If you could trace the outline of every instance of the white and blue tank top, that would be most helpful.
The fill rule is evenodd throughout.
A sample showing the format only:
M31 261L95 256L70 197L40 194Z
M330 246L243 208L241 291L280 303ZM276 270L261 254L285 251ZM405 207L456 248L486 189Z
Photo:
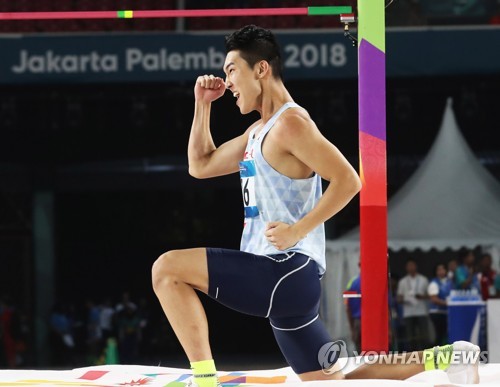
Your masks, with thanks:
M255 133L258 126L249 133L249 140L244 154L244 158L240 163L240 174L245 218L240 250L259 255L270 255L288 252L297 252L308 256L317 262L320 276L324 273L326 267L325 256L325 235L323 222L295 245L285 250L278 250L270 243L264 235L267 223L273 221L278 221L290 224L296 223L316 206L322 195L321 177L315 173L311 178L301 179L292 179L276 171L265 159L262 153L262 144L265 137L272 128L279 116L287 109L300 107L295 103L289 102L282 106L263 127L256 137Z

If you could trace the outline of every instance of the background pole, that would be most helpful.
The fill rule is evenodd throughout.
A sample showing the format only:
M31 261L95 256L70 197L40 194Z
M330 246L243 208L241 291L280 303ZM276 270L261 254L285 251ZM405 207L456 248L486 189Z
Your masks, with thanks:
M359 120L360 172L363 185L360 195L360 229L361 273L361 324L362 350L371 351L388 351L388 315L387 256L387 182L386 159L386 103L385 80L385 0L358 0L358 22Z

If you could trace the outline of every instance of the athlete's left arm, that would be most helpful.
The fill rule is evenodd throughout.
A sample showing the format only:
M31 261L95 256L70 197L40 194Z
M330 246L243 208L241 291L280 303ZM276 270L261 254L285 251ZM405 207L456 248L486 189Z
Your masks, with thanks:
M281 128L286 128L286 135L280 136L284 149L294 156L316 173L329 182L328 186L315 208L295 224L289 226L279 222L270 222L266 231L266 236L278 249L283 250L294 245L319 225L323 223L344 208L361 189L361 181L356 171L339 150L323 136L312 120L305 113L299 112L287 115L282 122Z

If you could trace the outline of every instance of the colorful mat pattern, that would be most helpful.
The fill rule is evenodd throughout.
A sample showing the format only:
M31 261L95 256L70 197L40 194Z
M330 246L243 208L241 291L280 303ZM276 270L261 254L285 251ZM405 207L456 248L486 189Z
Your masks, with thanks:
M0 370L0 387L35 386L45 387L49 386L94 387L145 386L152 387L185 387L191 375L190 370L173 368L131 365L107 365L58 371L50 370ZM302 383L289 367L277 369L248 371L228 372L219 371L220 380L223 387L258 385L262 386L277 385L281 387L297 387L301 386L314 387L321 387L332 386L332 381L319 381ZM431 371L422 373L404 381L384 380L353 380L335 381L335 387L370 387L374 386L395 387L410 387L451 386L445 373L441 371ZM480 366L481 386L500 386L500 364L488 364Z

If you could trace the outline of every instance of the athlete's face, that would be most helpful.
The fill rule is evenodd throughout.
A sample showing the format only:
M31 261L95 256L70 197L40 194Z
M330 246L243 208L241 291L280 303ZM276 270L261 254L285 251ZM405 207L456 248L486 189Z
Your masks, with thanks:
M248 64L240 55L240 51L231 51L227 54L224 66L224 71L226 75L226 86L231 92L236 99L236 103L242 114L247 114L257 109L259 100L261 93L261 85L259 81L258 68L258 63L252 69Z

